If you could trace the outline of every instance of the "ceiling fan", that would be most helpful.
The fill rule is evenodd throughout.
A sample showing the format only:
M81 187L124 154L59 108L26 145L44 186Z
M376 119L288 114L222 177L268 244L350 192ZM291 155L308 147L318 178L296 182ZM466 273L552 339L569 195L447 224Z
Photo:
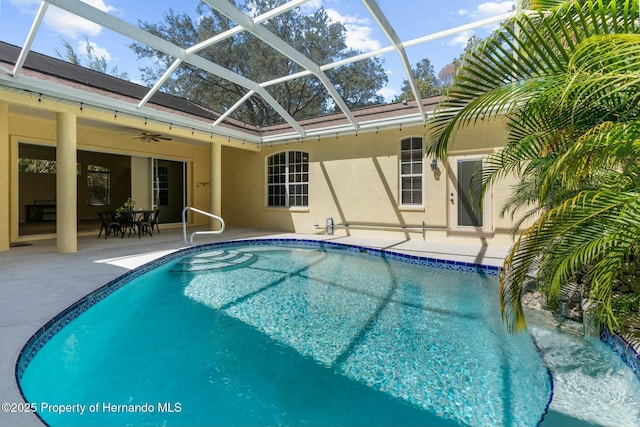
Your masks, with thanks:
M160 134L145 131L141 131L140 135L134 134L129 134L132 135L137 135L132 138L134 139L138 139L143 142L157 142L161 140L171 140L171 138L165 137Z

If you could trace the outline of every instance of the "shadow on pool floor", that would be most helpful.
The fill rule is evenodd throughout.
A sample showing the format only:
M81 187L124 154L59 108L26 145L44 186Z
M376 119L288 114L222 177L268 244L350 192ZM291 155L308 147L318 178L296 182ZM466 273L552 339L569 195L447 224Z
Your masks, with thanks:
M603 427L599 424L590 423L586 421L578 419L562 413L554 411L550 409L543 421L538 427Z

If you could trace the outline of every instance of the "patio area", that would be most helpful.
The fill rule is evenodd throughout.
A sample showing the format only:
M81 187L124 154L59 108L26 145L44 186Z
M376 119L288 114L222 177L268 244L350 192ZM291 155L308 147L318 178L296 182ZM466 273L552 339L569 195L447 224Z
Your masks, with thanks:
M4 296L0 301L0 334L2 341L0 348L0 402L19 403L23 401L15 381L15 364L21 349L34 332L54 316L82 297L129 270L184 247L181 228L165 229L149 238L139 239L123 239L115 237L97 239L96 235L78 237L78 253L63 255L56 253L55 239L34 241L28 246L15 247L0 256L0 293ZM507 251L507 247L487 247L474 240L458 244L435 243L426 241L347 236L328 236L324 234L307 235L269 232L263 230L232 228L217 236L196 236L195 243L208 243L226 240L254 238L292 238L330 240L335 242L381 248L422 256L479 263L490 265L500 265ZM28 413L1 413L0 426L42 426L37 417ZM192 232L199 229L192 226L188 231Z

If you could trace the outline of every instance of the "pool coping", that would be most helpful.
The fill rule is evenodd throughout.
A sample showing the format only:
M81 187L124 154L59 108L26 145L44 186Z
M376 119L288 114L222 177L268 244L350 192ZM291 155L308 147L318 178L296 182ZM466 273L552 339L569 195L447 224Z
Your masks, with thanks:
M290 238L249 238L210 243L183 248L135 268L115 278L79 299L44 324L29 338L20 351L15 364L15 380L22 398L27 402L20 383L25 370L38 352L52 337L75 319L94 305L133 280L154 269L186 255L195 254L217 248L233 247L242 244L248 246L263 246L272 245L286 247L300 247L338 249L354 253L361 253L416 265L487 275L498 275L501 267L408 254L386 249L330 241ZM631 345L618 335L612 335L604 331L599 338L616 353L640 380L640 356ZM543 421L553 398L553 374L549 372L551 384L551 396L539 423ZM34 414L46 425L38 413Z
M489 275L498 275L499 267L485 265L459 261L455 261L405 254L391 250L374 248L335 242L303 239L260 238L262 239L245 239L205 244L181 249L126 272L78 300L40 327L24 345L17 358L15 373L18 386L27 366L40 349L58 332L73 320L97 303L136 278L160 266L186 255L232 246L236 246L241 243L248 246L257 246L274 245L286 247L295 247L332 248L382 257L412 264Z

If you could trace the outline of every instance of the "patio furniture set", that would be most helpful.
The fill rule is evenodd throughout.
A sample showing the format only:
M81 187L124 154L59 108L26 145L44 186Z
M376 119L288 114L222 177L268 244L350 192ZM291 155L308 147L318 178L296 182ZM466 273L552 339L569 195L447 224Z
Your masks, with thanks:
M122 239L128 231L128 238L133 234L137 234L140 239L144 234L152 237L154 229L159 232L158 220L159 214L159 209L151 210L136 210L114 211L103 211L98 213L101 222L101 226L98 238L100 238L103 232L105 233L105 239L112 234L115 236L120 235Z

